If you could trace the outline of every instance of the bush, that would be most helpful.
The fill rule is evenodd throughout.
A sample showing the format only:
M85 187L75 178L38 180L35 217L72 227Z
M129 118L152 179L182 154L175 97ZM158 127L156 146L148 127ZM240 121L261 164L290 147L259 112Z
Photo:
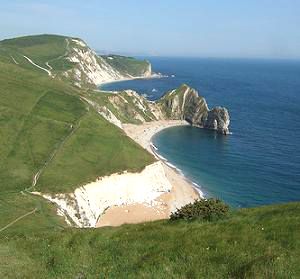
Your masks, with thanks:
M194 202L195 203L190 203L177 210L170 215L170 220L179 220L177 219L192 220L199 219L201 220L210 221L218 219L225 217L229 210L229 206L222 202L221 200L217 199L199 199Z

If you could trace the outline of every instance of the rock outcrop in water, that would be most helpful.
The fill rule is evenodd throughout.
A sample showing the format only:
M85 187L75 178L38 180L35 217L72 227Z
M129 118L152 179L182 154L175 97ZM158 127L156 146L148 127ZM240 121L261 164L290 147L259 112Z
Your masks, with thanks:
M216 107L210 110L209 109L205 99L201 96L199 96L198 92L194 89L185 84L184 84L178 88L168 92L160 99L156 102L167 119L182 119L188 121L192 125L209 129L216 130L217 132L225 135L229 133L229 129L230 119L229 114L226 108L222 107Z
M204 128L216 130L220 133L227 135L229 132L228 125L229 127L230 121L229 114L227 109L223 107L216 107L211 110L208 113L206 121L204 123Z

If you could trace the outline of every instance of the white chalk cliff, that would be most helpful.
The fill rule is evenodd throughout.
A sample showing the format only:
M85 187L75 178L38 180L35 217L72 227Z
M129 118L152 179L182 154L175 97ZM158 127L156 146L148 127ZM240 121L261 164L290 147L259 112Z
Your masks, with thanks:
M84 85L98 85L102 83L120 80L142 77L148 77L152 75L151 64L147 61L140 61L121 56L99 56L83 41L79 39L65 39L69 42L66 45L66 60L67 60L73 63L73 67L62 74L62 76L72 79L75 85L80 87ZM117 60L116 65L112 64L111 60ZM121 66L126 62L126 70ZM138 63L138 70L136 64Z
M161 162L157 162L147 166L141 173L131 173L125 172L121 174L114 174L100 178L96 181L80 187L76 189L73 193L47 194L36 192L34 194L40 195L52 202L56 204L59 215L64 216L66 221L70 224L74 224L78 227L95 227L100 216L110 207L117 206L135 204L143 204L147 206L159 206L160 202L156 199L161 195L170 191L172 187L166 176Z

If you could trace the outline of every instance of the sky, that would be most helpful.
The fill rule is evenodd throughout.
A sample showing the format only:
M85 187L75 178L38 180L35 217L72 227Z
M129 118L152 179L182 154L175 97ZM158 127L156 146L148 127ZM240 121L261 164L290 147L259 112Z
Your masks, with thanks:
M138 55L205 57L232 57L300 59L300 0L156 0L109 0L105 1L97 0L0 0L0 39L33 34L58 34L79 37L85 40L93 49L109 52Z

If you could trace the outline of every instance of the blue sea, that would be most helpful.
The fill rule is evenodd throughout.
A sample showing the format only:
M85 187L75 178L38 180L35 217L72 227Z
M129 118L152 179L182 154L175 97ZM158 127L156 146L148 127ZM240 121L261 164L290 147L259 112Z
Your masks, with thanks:
M157 99L167 91L185 83L197 89L201 95L205 97L210 108L219 105L227 107L231 118L230 130L232 134L227 136L219 135L212 131L191 127L174 127L162 131L153 138L153 142L158 148L158 152L174 165L181 169L184 175L199 185L200 189L206 196L219 198L235 207L248 207L293 201L300 201L300 61L221 59L178 58L159 58L149 57L155 71L169 76L158 79L125 81L103 85L102 89L112 90L133 89L153 100Z

